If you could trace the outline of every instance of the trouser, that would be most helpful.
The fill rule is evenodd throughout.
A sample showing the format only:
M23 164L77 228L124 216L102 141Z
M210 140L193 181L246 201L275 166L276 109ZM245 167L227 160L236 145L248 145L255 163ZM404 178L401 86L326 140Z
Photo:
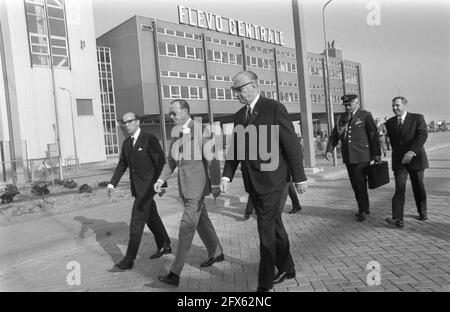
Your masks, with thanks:
M290 252L290 245L288 236L282 221L282 212L285 205L281 205L282 195L286 188L281 189L267 194L257 194L250 182L250 198L255 208L257 216L257 224L260 241L260 261L258 277L258 282L259 286L270 290L273 286L273 281L276 267L279 272L290 272L294 271L294 264Z
M350 164L346 164L348 174L355 196L358 205L358 209L359 213L365 212L369 212L369 202L367 182L368 169L371 162L364 162L366 163Z
M184 210L179 229L179 240L175 258L173 263L172 263L170 271L176 274L180 275L189 253L196 230L207 250L209 259L217 256L224 252L223 250L213 225L208 215L204 201L204 197L193 199L182 198L184 205Z
M287 196L288 194L290 198L294 209L296 208L301 209L301 206L298 197L296 189L294 183L290 182L288 182L287 186L284 190L283 195L281 202L281 208L283 212L287 200ZM249 197L245 212L245 214L252 214L254 210L254 207L251 200L250 199L250 195Z
M426 192L424 184L424 170L416 171L408 170L405 166L401 166L394 171L395 181L395 193L392 199L392 213L393 219L397 219L403 221L405 200L406 184L408 175L409 173L410 178L417 210L420 216L427 216L427 211Z
M152 197L143 199L141 198L136 198L133 205L130 226L130 233L126 256L129 260L134 260L136 257L142 236L145 224L147 225L154 236L158 250L166 246L170 246L170 239L162 221L158 213L156 204ZM138 206L143 207L138 210Z

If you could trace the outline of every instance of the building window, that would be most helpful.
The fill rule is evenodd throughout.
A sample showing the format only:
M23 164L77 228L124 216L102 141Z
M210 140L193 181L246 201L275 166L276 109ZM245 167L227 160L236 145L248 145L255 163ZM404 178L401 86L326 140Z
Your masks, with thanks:
M99 63L99 77L101 94L102 118L104 129L104 134L106 154L109 155L119 155L118 134L116 112L115 106L114 91L113 79L111 67L110 48L102 47L97 47L97 59Z
M163 97L166 98L171 98L170 93L170 87L166 85L164 85L163 88Z
M181 58L185 58L186 57L186 53L185 46L181 45L177 45L177 56Z
M181 98L186 99L203 99L203 93L204 95L203 89L202 87L194 86L181 86L177 85L177 86L173 85L169 86L167 85L163 85L163 98L168 99L177 99Z
M70 68L70 59L68 47L68 40L66 26L64 0L25 0L25 8L28 31L28 36L31 58L31 62L33 66L50 66L50 49L51 47L52 60L51 65L60 68Z
M171 95L170 98L181 98L180 93L180 86L170 86Z
M186 47L186 58L191 59L195 59L195 49L191 47Z
M92 99L76 99L77 106L77 110L78 116L89 116L93 115L93 108Z
M197 60L201 60L205 59L203 57L203 49L201 48L195 48L196 54L196 58Z
M158 43L159 53L161 55L167 55L167 53L166 44L164 42L160 42Z
M184 99L189 98L189 88L186 86L180 86L181 92L181 98L183 98Z
M167 47L167 55L170 56L177 56L176 45L174 44L169 44L168 42Z
M235 64L237 63L236 58L236 54L230 53L229 56L229 60L230 64Z
M222 88L218 88L217 91L217 99L219 100L223 99L221 100L225 99L225 90Z
M189 87L189 98L192 99L197 99L199 98L198 89L197 87Z

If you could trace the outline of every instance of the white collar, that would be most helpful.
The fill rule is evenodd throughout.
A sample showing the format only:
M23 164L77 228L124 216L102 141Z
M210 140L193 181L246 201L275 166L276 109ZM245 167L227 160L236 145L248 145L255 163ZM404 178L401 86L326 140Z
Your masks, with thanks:
M192 119L189 117L189 118L182 127L183 129L188 128L190 123Z
M407 111L405 111L403 115L399 117L397 115L397 117L402 119L402 121L404 121L406 117L407 113Z
M134 139L134 142L136 142L139 136L141 131L140 126L136 131L131 137L135 138Z
M358 106L352 113L352 115L356 115L355 114L359 108Z
M260 94L258 93L254 100L250 103L251 112L253 112L255 106L260 97Z

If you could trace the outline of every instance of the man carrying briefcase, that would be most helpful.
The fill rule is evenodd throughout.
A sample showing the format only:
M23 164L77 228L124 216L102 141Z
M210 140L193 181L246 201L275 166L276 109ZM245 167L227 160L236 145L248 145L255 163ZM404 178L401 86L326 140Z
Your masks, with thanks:
M326 151L326 159L329 160L336 145L341 141L341 145L342 157L347 169L348 174L358 205L357 221L362 222L370 212L369 207L369 200L367 186L367 178L369 165L372 159L377 163L381 161L381 152L377 126L370 112L359 108L359 100L356 94L343 95L342 99L346 112L340 116L330 136Z

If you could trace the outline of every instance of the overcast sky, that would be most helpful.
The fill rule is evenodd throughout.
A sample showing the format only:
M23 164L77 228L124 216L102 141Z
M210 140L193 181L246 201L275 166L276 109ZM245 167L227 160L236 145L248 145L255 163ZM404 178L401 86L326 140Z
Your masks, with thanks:
M409 98L409 111L424 113L426 121L447 119L450 123L450 1L446 0L333 0L326 8L327 36L329 41L335 40L335 46L342 49L344 58L362 63L363 83L366 107L375 117L391 116L391 98L400 94ZM284 32L286 46L295 48L292 17L292 0L116 0L93 0L96 32L97 37L134 15L140 15L178 23L177 4L181 5L277 30ZM322 21L322 10L325 0L300 0L303 4L307 51L322 52L324 47ZM379 21L379 25L368 25L368 14L374 22ZM379 19L373 17L379 7Z

